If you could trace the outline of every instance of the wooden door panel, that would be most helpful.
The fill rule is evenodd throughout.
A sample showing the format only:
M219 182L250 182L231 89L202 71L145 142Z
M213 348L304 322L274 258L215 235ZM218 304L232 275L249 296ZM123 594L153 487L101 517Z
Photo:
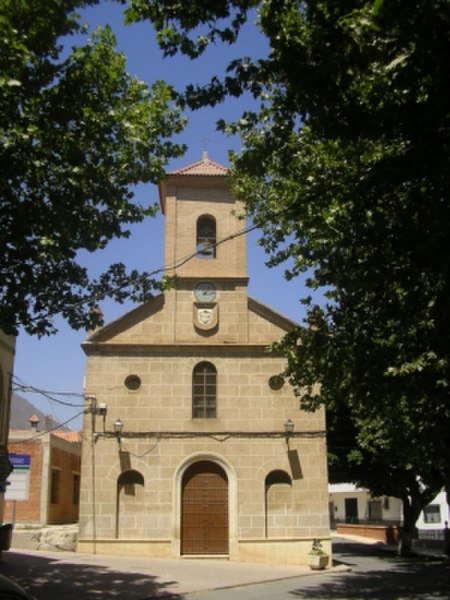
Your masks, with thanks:
M190 467L184 475L182 485L182 521L181 544L182 554L228 554L228 482L225 472L215 463L208 461L200 461Z

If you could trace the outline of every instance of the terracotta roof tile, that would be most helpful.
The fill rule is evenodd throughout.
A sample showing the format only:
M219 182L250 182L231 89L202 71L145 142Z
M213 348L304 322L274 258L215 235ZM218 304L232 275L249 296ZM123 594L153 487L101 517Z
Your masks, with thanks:
M75 431L53 431L55 432L51 432L58 437L59 437L73 443L81 443L82 439L82 435L81 432Z
M29 428L25 429L21 428L10 428L9 430L10 434L13 433L22 433L24 432L33 434L33 431Z
M226 175L228 171L227 168L209 159L208 154L204 152L201 160L187 165L178 169L167 172L170 175L197 175L220 176Z

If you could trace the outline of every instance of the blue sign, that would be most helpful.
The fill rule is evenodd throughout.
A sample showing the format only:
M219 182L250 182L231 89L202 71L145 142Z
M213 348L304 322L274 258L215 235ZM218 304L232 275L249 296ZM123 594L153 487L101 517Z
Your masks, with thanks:
M9 484L5 492L5 500L29 500L30 468L31 456L26 454L9 454L9 459L13 467L13 471L9 476Z
M14 469L28 469L30 468L31 456L26 454L9 454L9 459Z

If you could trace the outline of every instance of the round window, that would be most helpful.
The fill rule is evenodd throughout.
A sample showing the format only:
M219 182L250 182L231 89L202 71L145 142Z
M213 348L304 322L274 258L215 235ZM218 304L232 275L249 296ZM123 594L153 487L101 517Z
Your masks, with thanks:
M284 383L284 378L280 375L274 375L270 377L269 382L269 387L273 390L279 390L283 387Z
M134 374L127 376L124 383L126 387L130 390L138 390L141 385L141 381L140 377Z

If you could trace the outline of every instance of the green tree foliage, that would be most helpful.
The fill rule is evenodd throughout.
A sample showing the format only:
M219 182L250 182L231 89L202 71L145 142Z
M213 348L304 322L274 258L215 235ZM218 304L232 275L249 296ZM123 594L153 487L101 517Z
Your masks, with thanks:
M153 24L158 36L158 41L166 56L172 56L179 51L192 58L198 58L211 43L222 42L230 44L235 42L242 26L246 22L248 10L260 3L255 0L205 0L201 1L189 0L182 2L175 0L129 0L129 5L126 13L128 22L150 20Z
M152 89L126 72L124 56L115 49L115 37L109 28L97 30L86 44L67 49L61 44L70 42L70 35L82 32L75 10L98 2L78 0L2 0L0 12L0 329L14 333L21 324L29 333L43 334L53 332L53 316L61 313L74 328L87 327L99 320L99 313L90 309L106 293L121 300L130 295L137 298L149 292L154 282L149 278L126 273L123 265L117 264L95 282L76 258L79 250L93 251L105 247L112 238L128 236L127 225L140 221L154 209L145 209L133 202L132 184L159 180L168 159L181 154L183 149L170 141L170 136L183 128L183 119L171 103L172 91L162 82L155 83Z
M259 23L270 44L270 55L259 60L243 58L230 64L227 72L203 87L189 86L184 99L194 107L217 103L229 95L252 91L257 108L236 123L220 126L242 135L245 150L235 160L236 190L263 231L262 241L274 265L289 259L288 278L306 273L311 290L325 290L327 301L316 307L310 298L303 299L309 311L306 325L287 336L280 346L289 360L286 375L302 397L303 408L312 410L323 403L330 409L330 420L346 425L347 443L340 445L353 478L376 493L396 495L404 500L405 530L411 532L421 508L445 485L450 492L449 311L450 299L450 96L448 92L448 56L450 52L450 5L447 0L369 0L317 0L313 1L265 0L258 2ZM221 2L221 12L197 14L197 1L183 2L183 14L178 18L177 2L163 2L166 18L154 22L171 53L177 48L193 56L204 49L205 27L214 34L224 16L247 11L256 3ZM135 10L146 5L150 18L156 2L135 0Z

